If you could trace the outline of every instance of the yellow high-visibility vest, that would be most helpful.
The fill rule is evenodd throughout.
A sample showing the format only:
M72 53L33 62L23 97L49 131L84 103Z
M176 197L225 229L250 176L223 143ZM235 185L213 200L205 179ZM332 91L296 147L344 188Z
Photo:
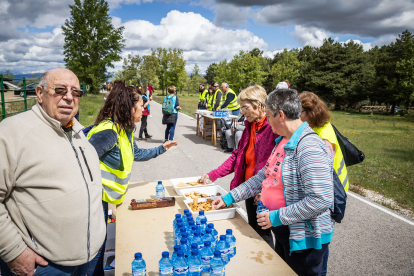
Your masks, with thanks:
M231 89L229 88L227 92L222 98L225 98L222 101L223 104L226 101L228 93L229 94L234 94L234 98L227 106L228 109L232 111L240 109L240 106L237 101L237 96L235 92Z
M208 92L208 90L204 90L204 91L200 93L199 100L200 101L207 98L206 97L206 96Z
M328 122L322 127L318 127L312 128L321 138L330 142L334 146L335 154L333 161L333 165L336 172L345 190L348 191L349 185L347 170L342 152L340 147L334 130L331 124Z
M131 141L127 136L126 132L110 120L105 120L90 130L88 134L87 139L89 140L92 135L99 132L110 129L114 130L117 134L118 142L113 146L117 145L120 150L122 158L122 170L116 170L111 168L101 161L100 162L100 166L102 178L103 191L102 200L111 204L117 205L123 202L127 192L129 183L134 156L133 135L131 135Z
M207 105L211 106L206 110L212 111L214 106L215 106L216 102L217 91L220 91L222 94L221 90L218 90L212 94L208 93L206 95L206 99ZM218 106L221 106L222 102L222 96L221 98L220 105Z

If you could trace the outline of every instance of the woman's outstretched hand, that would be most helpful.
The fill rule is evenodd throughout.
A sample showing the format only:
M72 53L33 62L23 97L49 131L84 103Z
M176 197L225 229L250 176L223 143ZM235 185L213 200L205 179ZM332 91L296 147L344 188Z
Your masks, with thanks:
M259 226L261 226L262 229L267 229L272 227L272 225L270 221L269 212L265 212L257 215L257 222Z
M163 146L165 150L167 150L171 148L173 146L175 146L179 143L175 141L168 141L164 143Z
M201 177L201 182L202 180L204 185L209 184L213 183L212 182L208 174L203 174Z
M221 196L219 197L217 197L212 203L212 207L216 210L217 210L223 207L226 207L226 203L224 201Z

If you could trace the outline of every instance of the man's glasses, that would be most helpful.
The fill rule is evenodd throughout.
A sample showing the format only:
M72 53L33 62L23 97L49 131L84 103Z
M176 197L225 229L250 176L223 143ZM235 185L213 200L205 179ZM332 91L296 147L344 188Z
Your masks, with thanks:
M57 95L64 96L68 93L68 89L65 87L48 87L54 90ZM84 93L83 90L72 89L71 92L72 96L75 97L81 97L83 94ZM45 86L44 88L46 88Z
M213 86L216 87L220 87L218 86Z

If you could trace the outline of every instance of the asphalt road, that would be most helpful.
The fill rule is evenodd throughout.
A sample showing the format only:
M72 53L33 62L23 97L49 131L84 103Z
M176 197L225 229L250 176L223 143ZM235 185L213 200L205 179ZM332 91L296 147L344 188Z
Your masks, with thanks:
M359 200L352 196L348 196L348 200L345 218L341 224L336 224L333 241L330 246L330 252L328 268L329 275L414 275L414 226ZM143 162L135 162L132 171L131 181L151 181L194 176L198 176L218 167L229 157L229 153L223 153L220 146L214 147L210 140L206 141L195 135L196 121L183 114L179 114L174 140L180 144L157 158ZM165 126L161 124L161 105L151 102L151 115L148 119L148 131L154 137L146 141L137 141L138 147L149 148L161 145L164 139ZM221 187L228 191L233 174L216 181ZM137 130L134 135L137 139L140 124L137 124ZM350 178L352 184L352 174Z

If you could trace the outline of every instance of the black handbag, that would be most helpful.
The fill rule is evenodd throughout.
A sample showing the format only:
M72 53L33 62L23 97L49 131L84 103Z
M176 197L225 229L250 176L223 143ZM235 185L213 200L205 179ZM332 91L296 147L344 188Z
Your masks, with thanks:
M162 118L162 124L165 125L169 124L173 124L177 121L176 120L177 113L174 113L170 114L164 114Z
M350 166L363 162L365 158L365 154L361 151L344 136L339 132L333 124L332 125L332 126L334 130L342 152L345 163L347 167Z

